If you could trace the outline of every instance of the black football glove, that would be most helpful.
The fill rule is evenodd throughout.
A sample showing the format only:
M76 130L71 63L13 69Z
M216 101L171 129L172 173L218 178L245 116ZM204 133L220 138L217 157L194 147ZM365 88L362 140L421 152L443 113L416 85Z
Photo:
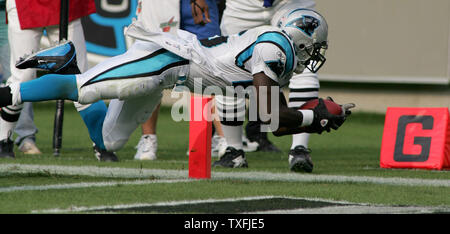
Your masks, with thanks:
M343 124L348 116L350 116L352 112L349 110L357 106L353 103L348 103L340 105L342 109L342 114L340 115L344 118L340 118L336 120L336 124L338 127L336 128L332 128L335 130ZM334 101L331 97L330 97L328 95L327 100Z
M345 103L347 104L340 105L342 109L342 115L344 116L343 120L345 121L347 117L351 115L352 111L351 113L350 109L355 107L357 106L353 103ZM338 123L339 127L340 126L344 123L342 122L343 123Z
M350 109L355 107L357 106L353 103L348 103L346 104L340 105L342 109L342 112L347 116L351 115L351 113ZM329 96L328 95L327 100L333 101L331 102L334 102L334 100Z
M330 132L331 129L337 130L345 121L347 116L352 113L349 109L354 108L355 104L345 104L340 106L343 108L343 113L340 115L336 115L329 113L324 102L322 98L319 98L319 102L317 106L313 110L314 114L314 118L312 123L310 126L306 127L306 131L310 133L317 133L321 134L324 131ZM332 100L331 97L327 99Z

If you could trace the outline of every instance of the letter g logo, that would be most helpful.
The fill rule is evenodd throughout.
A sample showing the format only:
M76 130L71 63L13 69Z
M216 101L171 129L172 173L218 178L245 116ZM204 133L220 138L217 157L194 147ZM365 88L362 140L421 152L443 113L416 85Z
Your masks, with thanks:
M428 116L404 115L399 118L396 139L394 154L394 160L398 162L423 162L427 160L429 156L431 147L431 141L432 137L424 137L414 136L414 145L421 145L421 152L418 154L404 154L406 131L408 125L414 123L418 123L422 125L422 130L429 130L433 129L434 120L433 116Z

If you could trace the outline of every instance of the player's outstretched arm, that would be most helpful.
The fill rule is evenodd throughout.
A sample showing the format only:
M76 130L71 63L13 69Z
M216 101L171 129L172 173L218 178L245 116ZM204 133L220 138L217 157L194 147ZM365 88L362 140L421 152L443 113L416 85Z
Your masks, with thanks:
M258 106L258 111L261 113L262 110L269 114L273 111L278 111L279 115L279 122L284 126L290 126L292 127L301 125L303 121L303 117L302 113L289 108L288 108L284 97L279 98L280 102L278 106L278 110L271 110L272 104L272 95L280 95L279 92L275 94L271 94L271 86L279 86L278 83L271 79L262 72L261 72L254 75L253 84L255 86L257 93L257 98L261 98L261 100L257 100ZM261 103L264 99L266 103ZM265 122L265 124L270 124L269 122ZM264 89L264 93L262 93Z
M267 113L271 113L273 111L279 111L279 128L273 132L274 135L279 136L304 132L313 133L321 133L324 131L328 132L332 129L338 129L345 120L346 115L334 115L329 113L322 99L319 100L319 104L312 110L307 110L299 111L288 107L284 98L280 96L279 101L278 110L271 110L271 86L278 86L278 83L271 79L262 72L254 75L253 83L256 89L258 98L266 96L266 98L261 99L267 101L262 104L258 99L258 111L262 108L267 108ZM261 90L265 90L267 94L260 94ZM264 124L270 124L268 121ZM266 87L262 89L261 87Z

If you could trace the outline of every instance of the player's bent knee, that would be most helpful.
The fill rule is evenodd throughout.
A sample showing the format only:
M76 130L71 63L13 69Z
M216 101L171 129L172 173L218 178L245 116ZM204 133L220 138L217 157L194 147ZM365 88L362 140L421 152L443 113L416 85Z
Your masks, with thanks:
M88 88L89 87L85 87L80 89L78 101L79 104L88 104L93 103L101 99L100 93L97 90Z
M84 105L91 104L96 102L102 99L103 97L101 89L100 90L101 86L98 84L90 84L92 85L81 86L81 88L79 88L79 92L78 103Z
M106 150L112 152L120 150L126 143L128 139L122 140L111 140L109 141L104 139L104 143Z

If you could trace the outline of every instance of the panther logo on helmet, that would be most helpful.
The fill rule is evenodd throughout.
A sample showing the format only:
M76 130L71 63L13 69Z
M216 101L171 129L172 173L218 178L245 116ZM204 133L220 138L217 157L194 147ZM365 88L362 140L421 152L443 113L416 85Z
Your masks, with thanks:
M320 21L312 16L305 15L298 19L297 19L287 23L286 26L287 27L296 27L302 31L307 35L311 37L316 29L319 27L320 23Z
M280 29L290 37L295 47L296 52L296 56L298 59L297 67L295 71L297 73L301 73L306 68L315 73L322 67L326 60L324 55L328 45L327 37L328 35L328 27L324 18L316 11L309 9L299 8L286 13L283 15L278 23Z

